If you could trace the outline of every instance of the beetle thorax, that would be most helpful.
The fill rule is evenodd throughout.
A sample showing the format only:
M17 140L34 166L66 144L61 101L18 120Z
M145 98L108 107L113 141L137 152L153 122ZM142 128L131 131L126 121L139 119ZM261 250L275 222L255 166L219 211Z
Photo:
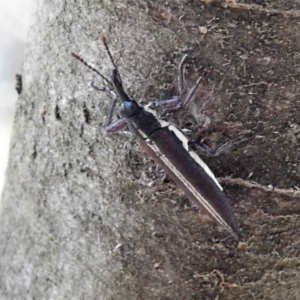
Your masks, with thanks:
M122 103L119 110L121 116L127 119L131 118L139 113L140 110L142 110L142 107L139 106L136 101L132 100L130 100Z

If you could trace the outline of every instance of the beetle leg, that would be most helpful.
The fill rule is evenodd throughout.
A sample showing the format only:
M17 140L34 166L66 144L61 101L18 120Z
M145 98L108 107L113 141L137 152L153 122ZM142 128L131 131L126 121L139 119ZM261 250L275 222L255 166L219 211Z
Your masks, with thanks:
M146 109L157 110L161 109L164 113L173 112L179 110L181 107L180 103L181 103L179 96L175 96L169 99L151 102L146 105L145 108Z
M114 100L111 106L105 126L106 131L109 133L117 133L127 128L127 123L125 118L122 118L112 122L112 118L116 107L117 102L116 95L113 90L109 89L107 86L99 87L94 84L94 82L92 82L91 86L97 90L103 92L110 98Z
M184 77L184 66L187 59L187 55L184 55L184 56L181 61L178 68L178 83L179 95L175 96L170 99L163 100L159 101L151 102L145 107L147 108L157 110L157 109L161 109L163 110L162 115L164 115L168 113L172 113L184 108L193 100L195 93L197 90L200 84L202 77L200 76L194 85L189 91L190 92L186 93L186 89Z
M234 146L251 139L255 137L247 135L241 135L234 139L228 141L217 148L215 149L210 148L209 146L203 143L191 143L191 147L195 150L199 151L204 155L210 157L215 157L220 155L228 151Z
M127 127L127 122L125 118L122 118L110 123L108 123L105 127L106 131L109 133L117 133L126 129Z
M188 56L187 57L187 53L182 59L178 67L178 82L179 94L179 98L182 98L185 88L184 71L184 66Z

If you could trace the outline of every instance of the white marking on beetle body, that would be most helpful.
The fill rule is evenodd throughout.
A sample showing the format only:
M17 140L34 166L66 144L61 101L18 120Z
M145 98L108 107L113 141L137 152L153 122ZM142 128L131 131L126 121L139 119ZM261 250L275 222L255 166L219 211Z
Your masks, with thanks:
M174 174L199 202L202 207L212 216L214 217L217 222L229 231L232 232L232 229L226 222L222 217L214 208L209 202L209 201L202 196L196 189L185 177L163 153L162 154L159 148L158 148L156 144L148 139L147 144L147 145L153 152L157 154L162 161Z
M194 151L190 149L189 144L188 146L189 141L185 135L179 128L172 124L164 120L162 120L157 116L156 111L155 111L151 109L146 106L145 109L147 111L155 116L159 122L162 128L166 127L175 134L176 137L181 141L183 146L188 152L193 159L200 167L204 169L204 170L213 180L217 185L222 192L224 190L223 189L210 169L203 161Z

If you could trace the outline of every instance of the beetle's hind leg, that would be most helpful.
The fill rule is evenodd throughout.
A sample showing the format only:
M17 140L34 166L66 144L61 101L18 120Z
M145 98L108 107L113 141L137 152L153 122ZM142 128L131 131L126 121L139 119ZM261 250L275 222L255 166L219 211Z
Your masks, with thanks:
M243 134L245 135L241 135L234 139L232 139L223 144L215 149L210 148L208 145L200 142L190 142L191 147L193 150L201 152L204 155L210 157L215 157L227 152L231 150L231 148L245 141L251 140L252 139L256 137L252 135L254 134Z

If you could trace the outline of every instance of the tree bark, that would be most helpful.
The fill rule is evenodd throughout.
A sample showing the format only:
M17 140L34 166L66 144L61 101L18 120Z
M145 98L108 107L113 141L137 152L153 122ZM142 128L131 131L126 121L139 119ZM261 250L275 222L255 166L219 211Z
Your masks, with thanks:
M299 187L300 91L299 79L300 53L300 5L298 1L275 1L261 5L240 3L233 1L107 1L40 1L29 36L23 72L23 90L18 101L6 181L2 198L0 224L0 299L270 299L298 299L300 295L300 230L300 193L293 187ZM91 87L91 81L100 87L103 83L100 78L70 56L72 51L80 55L106 75L111 66L99 38L102 34L106 35L127 91L133 98L144 104L151 100L166 98L176 94L176 67L185 52L190 56L186 71L186 81L190 87L201 73L203 82L194 102L188 110L173 118L178 125L192 129L192 139L204 138L213 145L244 132L253 132L256 138L220 158L205 160L221 180L232 203L243 232L243 238L237 245L225 231L199 212L170 181L150 187L154 166L129 135L108 136L103 128L112 101Z

